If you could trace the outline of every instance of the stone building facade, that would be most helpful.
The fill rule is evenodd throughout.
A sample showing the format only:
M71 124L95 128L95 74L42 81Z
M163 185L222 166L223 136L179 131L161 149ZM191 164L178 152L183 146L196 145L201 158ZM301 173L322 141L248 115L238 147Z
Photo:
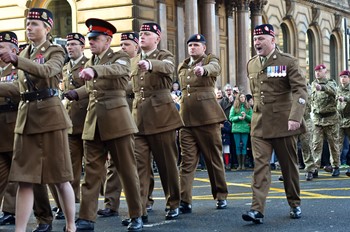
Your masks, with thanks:
M109 21L117 27L118 33L113 39L113 49L119 49L119 33L130 31L137 31L143 22L154 21L159 23L163 32L160 48L168 49L175 54L177 64L187 56L186 39L194 33L203 33L207 39L207 51L219 56L222 63L222 73L217 83L218 87L228 83L239 86L244 92L249 92L248 80L246 74L246 62L255 54L252 47L251 30L256 24L269 23L274 26L278 45L280 49L295 56L299 59L300 67L311 82L314 76L313 67L322 62L329 68L331 77L337 79L340 71L348 68L349 41L350 27L347 25L350 17L350 0L117 0L13 0L11 1L0 1L0 27L2 31L9 30L16 32L19 38L20 43L26 43L25 32L25 16L28 8L37 7L44 7L50 9L54 14L55 25L52 35L58 38L64 38L66 34L73 31L86 34L87 29L84 23L87 18L101 18Z

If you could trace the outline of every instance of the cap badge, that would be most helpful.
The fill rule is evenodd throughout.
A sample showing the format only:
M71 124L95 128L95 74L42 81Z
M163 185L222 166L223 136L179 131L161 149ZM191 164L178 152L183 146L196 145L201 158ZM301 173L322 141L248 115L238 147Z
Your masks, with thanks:
M11 39L10 35L8 34L6 34L4 39L10 41Z
M79 39L79 35L77 34L75 34L74 37L75 39Z
M265 26L264 29L265 31L269 31L269 30L268 26Z
M132 34L129 34L129 38L131 39L135 39L134 38Z
M158 29L156 25L153 25L153 29L156 30Z
M198 33L196 37L198 41L199 40L200 40L201 37Z
M48 18L47 17L47 13L45 12L43 12L41 16L43 19L47 20Z

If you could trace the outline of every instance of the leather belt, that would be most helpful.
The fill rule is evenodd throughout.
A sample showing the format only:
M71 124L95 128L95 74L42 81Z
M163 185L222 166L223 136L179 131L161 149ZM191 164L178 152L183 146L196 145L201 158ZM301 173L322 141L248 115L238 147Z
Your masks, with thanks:
M47 89L37 90L39 91L27 92L21 93L21 100L27 102L27 101L42 100L48 98L50 98L54 96L58 96L58 92L60 92L56 89L48 88Z
M18 104L10 103L8 104L0 105L0 112L6 112L17 111L18 107Z

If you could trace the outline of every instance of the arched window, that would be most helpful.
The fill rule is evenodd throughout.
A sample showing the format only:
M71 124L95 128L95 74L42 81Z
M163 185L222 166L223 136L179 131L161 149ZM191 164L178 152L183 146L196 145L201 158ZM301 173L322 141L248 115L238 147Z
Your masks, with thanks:
M51 33L54 38L65 38L68 33L72 32L72 12L71 7L67 1L65 0L53 0L51 1L50 1L47 7L53 14L54 20L54 26Z
M307 71L306 75L309 80L309 82L312 82L314 79L314 69L316 60L315 49L315 37L313 33L310 29L307 30L306 45L306 64L308 64L307 69Z
M335 36L332 34L330 37L330 77L336 79L337 79L338 75L337 65L338 63L337 46L338 48Z
M279 47L283 52L287 53L291 53L290 48L290 36L288 28L286 24L284 23L282 23L281 26L281 32L279 36Z

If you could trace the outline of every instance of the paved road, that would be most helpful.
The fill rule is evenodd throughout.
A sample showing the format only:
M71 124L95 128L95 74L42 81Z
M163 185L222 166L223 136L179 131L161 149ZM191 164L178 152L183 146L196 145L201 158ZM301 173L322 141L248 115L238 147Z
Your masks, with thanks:
M256 225L245 222L241 219L241 214L250 208L251 196L250 185L252 170L239 172L233 171L227 172L227 182L229 186L229 207L224 210L219 210L215 209L215 201L211 198L209 181L206 171L197 171L193 189L194 195L193 210L192 214L181 215L177 220L169 221L164 221L164 209L165 205L160 183L159 177L156 175L156 188L154 193L155 203L153 211L149 213L149 223L144 226L144 232L162 232L166 231L173 232L237 232L243 231L248 232L262 232L266 231L293 232L297 231L308 232L342 232L350 231L349 220L350 222L350 178L344 175L345 170L342 170L341 176L336 178L331 177L329 173L320 172L320 177L309 182L304 181L304 172L300 173L301 180L302 212L302 219L294 220L289 218L289 207L285 198L283 187L283 182L278 181L279 171L272 171L272 184L267 202L264 225ZM98 218L95 225L95 232L103 232L126 231L126 228L121 225L120 221L127 215L125 200L123 197L120 208L119 217L105 218ZM62 231L64 221L59 221L55 220L53 224L53 231ZM14 226L0 226L0 232L6 232L14 231ZM35 226L35 219L32 217L27 231L31 231ZM100 207L103 207L103 198L99 198Z

